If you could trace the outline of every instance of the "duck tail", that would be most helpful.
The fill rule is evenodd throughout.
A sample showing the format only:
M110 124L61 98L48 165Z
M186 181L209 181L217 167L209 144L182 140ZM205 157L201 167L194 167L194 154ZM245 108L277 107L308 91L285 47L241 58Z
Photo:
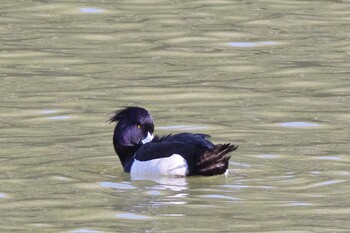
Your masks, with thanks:
M196 175L210 176L224 174L228 168L229 160L232 156L228 155L230 152L234 151L239 147L236 145L232 145L228 143L226 144L222 144L214 145L213 149L209 150L206 151L199 159L199 160L196 165L195 174Z

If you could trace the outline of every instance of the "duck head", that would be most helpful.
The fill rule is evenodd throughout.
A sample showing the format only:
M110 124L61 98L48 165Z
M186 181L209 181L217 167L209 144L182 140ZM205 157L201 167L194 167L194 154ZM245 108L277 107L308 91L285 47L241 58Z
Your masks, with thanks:
M116 126L114 131L113 142L114 145L129 146L127 147L138 146L149 142L153 140L154 125L152 117L149 112L145 109L140 107L128 107L116 112L114 116L109 120L112 122L118 122Z

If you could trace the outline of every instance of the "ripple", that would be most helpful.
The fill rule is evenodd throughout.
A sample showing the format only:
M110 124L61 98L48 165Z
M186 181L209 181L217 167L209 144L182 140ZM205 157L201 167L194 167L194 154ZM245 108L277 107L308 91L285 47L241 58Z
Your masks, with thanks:
M87 229L80 229L71 231L69 232L73 233L102 233L102 231L99 231Z
M40 110L39 113L47 115L45 114L53 114L58 112L58 110L52 109L42 109L44 110Z
M235 200L240 200L240 198L237 198L229 196L217 194L213 194L211 195L202 195L202 197L207 198L220 199Z
M247 164L236 162L229 162L229 164L239 167L250 167L253 165Z
M278 158L279 156L275 154L264 154L256 156L257 158L268 159Z
M150 219L150 217L142 215L130 213L120 213L122 214L117 214L116 217L119 218L123 219L136 220L145 220Z
M182 214L161 214L158 216L172 217L183 217L186 215Z
M66 181L72 181L73 179L69 177L61 176L52 176L54 177L50 177L55 180Z
M290 203L285 206L311 206L312 204L311 203L301 202L292 202L294 203Z
M320 125L315 123L307 122L283 122L278 124L283 127L298 128L304 128L315 127L319 127Z
M187 183L186 178L182 177L172 177L160 176L162 177L156 176L147 176L135 175L135 174L130 176L132 181L150 181L150 180L155 182L159 185L152 186L154 190L167 190L178 191L182 191L187 189Z
M185 205L189 203L185 201L166 201L164 202L155 202L159 205L165 206L170 205Z
M316 159L321 160L327 160L334 161L338 161L342 160L342 158L337 156L318 156L320 157L316 157Z
M227 43L229 46L234 47L249 47L266 46L276 45L279 43L275 41L263 41L261 42L231 42Z
M174 126L165 126L157 127L157 129L164 130L197 130L206 129L209 127L205 126L201 126L185 125L176 125Z
M188 196L188 194L186 193L181 193L174 195L168 197L177 198L184 198Z
M58 116L48 117L45 119L54 121L58 120L61 121L62 120L66 120L71 119L71 117L66 115L60 115L62 116Z
M96 8L88 7L83 7L85 8L80 8L80 12L83 13L93 14L100 13L104 12L104 10Z
M55 109L44 109L36 111L36 114L47 115L52 115L54 116L48 116L43 119L55 121L59 120L58 121L71 119L72 117L67 115L56 115L58 114L59 114L59 110ZM53 115L53 114L57 114L55 115L57 116Z
M6 194L2 193L0 193L0 198L5 198L6 196Z
M125 183L121 183L107 182L100 182L100 186L107 188L124 189L135 189L135 187L129 184Z
M223 185L223 187L231 188L236 189L245 189L250 187L252 186L246 185Z
M318 175L322 173L319 171L310 171L310 174Z
M236 189L245 189L250 188L265 189L272 189L275 187L271 186L258 186L242 185L223 185L223 187L231 188Z
M147 192L148 194L153 196L157 196L161 195L161 192L156 190L152 190Z
M346 182L346 180L327 180L329 181L325 181L313 184L308 187L311 188L320 187L327 186L340 183Z

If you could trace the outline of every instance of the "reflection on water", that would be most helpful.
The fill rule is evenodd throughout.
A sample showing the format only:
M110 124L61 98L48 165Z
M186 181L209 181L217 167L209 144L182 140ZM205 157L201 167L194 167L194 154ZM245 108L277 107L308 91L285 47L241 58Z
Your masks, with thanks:
M260 155L255 156L258 158L267 159L272 159L280 157L278 156L280 155L270 154L264 154Z
M130 184L123 182L125 183L121 183L107 182L102 182L99 184L103 187L113 188L118 189L135 189L135 187Z
M40 114L53 114L58 112L58 110L50 109L47 109L39 111Z
M70 116L62 115L60 116L55 116L45 118L48 120L67 120L71 118Z
M159 176L161 177L153 176L143 176L133 175L132 177L131 175L131 180L136 181L149 180L153 181L157 183L157 185L152 186L152 189L158 190L162 190L167 189L174 191L183 191L187 189L187 183L186 178L182 177L173 177Z
M0 98L0 232L167 232L348 232L350 179L349 130L349 4L344 1L323 1L321 5L314 1L146 1L96 1L87 3L78 1L17 1L3 0L0 6ZM111 111L134 105L143 106L150 110L156 123L156 134L163 135L185 131L210 134L215 143L230 142L241 146L232 156L228 176L180 178L131 177L124 173L111 142L114 126L105 123Z
M342 160L342 158L338 156L319 156L315 159L324 160L334 160L339 161L337 160Z
M261 42L232 42L228 43L229 46L234 47L250 47L263 46L267 46L276 45L279 43L275 41L263 41Z
M101 13L104 11L101 9L87 7L83 7L85 8L80 8L80 12L85 13Z
M207 198L220 199L235 201L239 200L241 199L229 196L217 194L212 194L210 195L202 195L203 198Z
M327 180L329 181L318 182L320 183L315 183L309 186L308 187L308 188L312 188L324 186L327 186L340 183L346 182L346 180Z
M282 122L284 123L280 123L279 125L285 127L291 127L300 128L315 127L319 127L320 125L315 123L305 122Z
M293 202L285 205L288 206L311 206L312 204L311 203L297 202Z
M118 218L132 220L146 220L151 218L149 217L137 214L127 213L120 213L122 214L118 214L116 217Z
M75 230L69 232L71 233L104 233L102 231L98 231L86 229L78 229L80 230Z

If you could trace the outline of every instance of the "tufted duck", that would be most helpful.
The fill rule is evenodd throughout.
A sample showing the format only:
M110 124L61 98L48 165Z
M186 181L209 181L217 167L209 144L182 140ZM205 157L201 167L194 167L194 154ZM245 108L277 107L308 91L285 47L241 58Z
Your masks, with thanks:
M199 175L208 176L217 175L225 173L228 167L230 157L229 153L236 150L239 146L227 144L214 144L208 140L209 135L201 134L183 133L161 137L155 136L153 138L154 126L152 117L146 109L139 107L128 107L117 112L111 117L110 122L117 122L114 132L113 141L115 152L117 153L125 171L134 175L155 175L188 176Z

